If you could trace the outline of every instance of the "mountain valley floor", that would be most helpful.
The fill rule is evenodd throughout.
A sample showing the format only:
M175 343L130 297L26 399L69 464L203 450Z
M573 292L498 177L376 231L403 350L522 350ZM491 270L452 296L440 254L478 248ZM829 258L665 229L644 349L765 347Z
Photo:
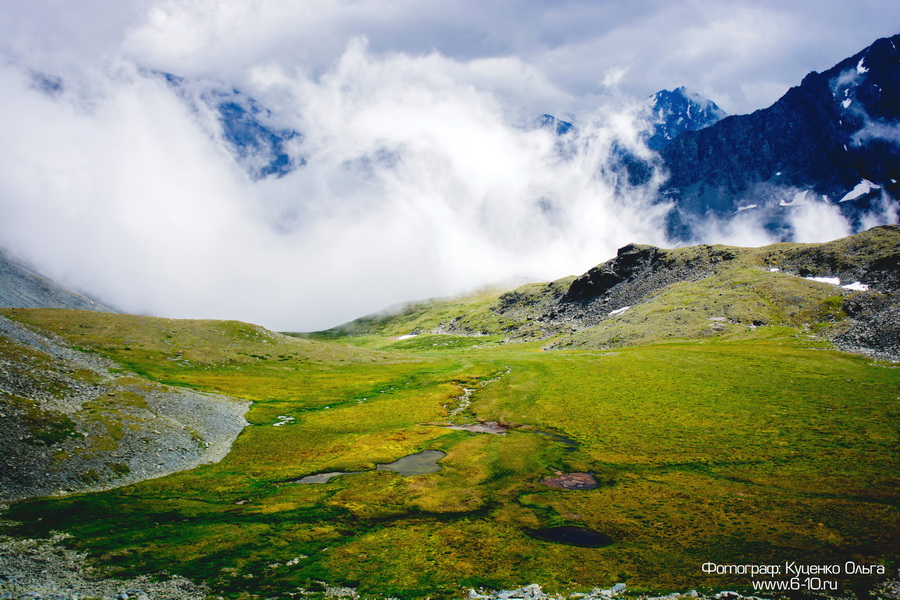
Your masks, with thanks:
M900 369L896 362L838 351L831 340L853 329L853 302L875 303L885 311L896 303L892 266L900 230L874 232L854 261L830 266L873 286L862 292L803 278L830 275L826 246L750 250L716 248L672 251L628 250L574 287L594 294L566 307L575 279L519 289L515 306L505 292L423 303L327 332L296 338L238 322L174 320L73 310L3 309L3 316L79 352L104 357L114 376L250 401L246 425L222 461L112 489L18 500L5 506L0 533L12 540L52 537L121 581L164 572L207 586L210 598L284 598L349 590L362 597L461 598L473 590L516 590L537 583L549 594L612 594L653 596L697 590L700 595L728 590L760 597L759 581L786 582L786 592L838 597L891 597L900 551L897 443L900 439ZM37 399L3 394L3 414L28 416L28 432L17 442L49 448L55 470L78 470L75 445L86 447L76 419L53 414ZM113 397L100 407L111 440L149 430L132 397ZM26 359L62 373L70 367L7 341L0 357L14 370ZM412 475L376 468L428 449L439 470ZM603 545L549 540L541 533L558 528L602 535ZM777 565L781 573L754 579L739 565ZM306 476L346 471L319 484L297 483ZM802 278L791 263L805 252L819 258L804 260ZM789 564L805 568L794 589ZM834 565L839 569L810 575L817 567ZM627 311L613 304L616 298L629 299ZM62 382L50 395L70 394ZM779 266L762 259L780 255Z

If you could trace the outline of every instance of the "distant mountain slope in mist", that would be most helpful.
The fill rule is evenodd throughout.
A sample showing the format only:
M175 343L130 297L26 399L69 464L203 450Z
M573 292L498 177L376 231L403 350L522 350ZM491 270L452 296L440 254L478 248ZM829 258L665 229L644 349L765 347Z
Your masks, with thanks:
M161 73L169 85L197 112L210 111L212 118L204 121L214 136L220 136L238 162L252 179L280 178L306 163L304 158L292 156L289 147L292 140L302 140L302 134L290 128L280 127L274 123L273 113L254 99L236 89L227 86L194 81L167 73Z
M567 133L572 129L573 125L572 123L558 118L549 114L543 114L535 120L534 125L538 128L547 129L554 132L557 135L563 135Z
M660 151L670 178L663 190L664 196L675 203L671 231L679 237L688 237L696 229L698 220L708 216L725 217L752 208L762 211L771 229L785 231L788 212L810 198L838 206L842 215L859 230L866 214L874 209L884 212L882 191L896 198L900 176L900 37L877 39L871 46L822 73L812 72L770 107L748 115L730 116L707 128L678 135Z
M111 312L116 311L70 289L37 272L33 267L11 255L8 251L0 248L0 307L25 308L62 308Z
M715 124L728 115L714 102L682 86L673 90L661 90L646 99L635 124L639 132L639 141L657 153L684 131L697 131ZM655 169L662 167L658 160L652 160L637 155L629 145L616 140L612 145L608 163L601 168L621 183L627 182L629 186L641 186L651 181ZM535 120L535 127L553 132L559 138L557 146L561 155L570 158L576 153L571 133L578 133L578 125L545 113Z

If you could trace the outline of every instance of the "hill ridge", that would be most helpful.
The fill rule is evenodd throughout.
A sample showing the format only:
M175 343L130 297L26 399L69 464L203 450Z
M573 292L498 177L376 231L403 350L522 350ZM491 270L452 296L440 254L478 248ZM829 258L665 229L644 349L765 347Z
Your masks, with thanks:
M541 284L529 284L506 292L412 303L393 314L373 314L318 334L323 336L447 334L466 336L500 336L504 342L546 340L551 348L574 346L606 347L719 334L733 335L765 325L812 329L843 348L900 360L900 330L890 324L898 313L900 286L900 226L886 225L831 242L811 244L778 243L758 248L706 245L665 249L632 243L621 248L615 257L579 275ZM672 322L662 329L664 316L698 311L703 304L714 327L691 316L681 327ZM640 322L633 321L634 313L643 311ZM622 335L610 334L618 328Z

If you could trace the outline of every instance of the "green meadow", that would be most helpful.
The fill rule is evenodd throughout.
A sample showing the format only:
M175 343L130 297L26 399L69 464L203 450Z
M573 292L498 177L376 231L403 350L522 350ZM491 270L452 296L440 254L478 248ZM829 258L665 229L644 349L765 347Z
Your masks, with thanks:
M410 598L462 597L468 588L510 589L534 582L553 592L573 592L625 582L632 593L749 588L749 577L704 575L701 564L841 563L882 564L895 572L900 549L898 450L900 375L897 365L835 351L801 327L802 315L779 315L772 322L696 336L640 338L630 330L645 321L673 323L658 304L634 311L620 326L639 343L604 350L584 345L547 351L545 342L504 342L502 335L421 335L397 341L395 330L331 333L299 339L238 322L182 321L72 311L3 310L4 315L61 336L71 346L111 358L126 372L148 379L252 400L247 426L222 462L109 491L17 502L2 515L6 535L45 536L56 530L73 535L67 542L119 576L164 572L183 574L226 598L285 598L301 589L323 592L325 585L354 587L363 596ZM535 539L532 530L566 525L591 528L614 542L594 549ZM374 467L423 450L442 450L441 471L408 477ZM541 482L550 476L575 472L592 472L600 486L589 490L554 489ZM493 421L507 428L503 436L449 429L441 425ZM813 313L834 308L825 289L817 289L798 310ZM359 470L321 484L297 484L304 475ZM762 295L780 282L747 278L747 287ZM842 577L842 587L865 586L884 579ZM675 287L665 302L678 307L683 291ZM471 405L452 416L467 388ZM708 330L706 315L684 327ZM408 312L401 330L424 316Z

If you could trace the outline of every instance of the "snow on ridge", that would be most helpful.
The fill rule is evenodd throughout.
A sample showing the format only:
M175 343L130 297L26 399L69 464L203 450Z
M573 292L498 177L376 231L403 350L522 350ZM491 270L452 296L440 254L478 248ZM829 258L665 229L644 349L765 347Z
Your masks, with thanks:
M608 316L612 317L621 314L625 312L631 308L630 306L625 306L618 309L616 309L608 313Z
M804 277L804 279L817 282L831 284L831 285L840 286L840 278L836 277Z
M844 289L851 291L869 291L869 285L858 281L842 285L839 277L804 277L804 279L833 285L842 287Z
M864 74L868 72L869 70L868 68L864 66L864 62L865 58L864 56L859 62L856 68L857 73L860 74Z
M802 205L806 203L807 195L809 192L807 189L796 194L792 200L788 202L783 200L779 202L779 205L783 207L795 206Z
M858 184L839 201L840 202L852 201L868 193L873 190L880 189L882 187L868 180L864 179Z

